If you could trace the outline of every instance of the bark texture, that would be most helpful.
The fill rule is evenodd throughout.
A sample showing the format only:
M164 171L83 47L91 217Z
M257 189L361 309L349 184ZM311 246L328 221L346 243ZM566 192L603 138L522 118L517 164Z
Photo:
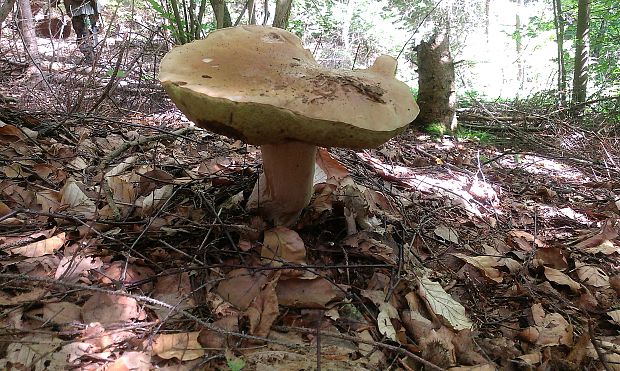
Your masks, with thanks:
M276 5L275 14L273 24L274 27L285 29L288 27L289 18L290 14L292 0L277 0Z
M454 64L450 52L448 35L446 30L442 30L434 35L430 40L421 42L417 48L419 83L419 90L417 102L421 111L414 123L421 127L433 123L438 123L451 130L456 129L456 104Z
M556 33L557 53L558 79L558 103L561 107L566 105L566 91L567 83L565 66L564 55L564 46L563 42L565 33L564 20L561 0L553 0L554 20L554 25Z
M4 22L12 10L16 0L5 0L1 3L0 8L0 24Z
M590 12L590 0L579 0L578 5L578 13L576 34L575 43L576 47L575 54L574 77L573 82L573 104L576 104L585 102L587 95L588 69L589 59L589 34Z
M232 26L232 21L230 13L226 4L224 0L209 0L210 3L216 18L216 28L220 29L221 28L226 28Z
M29 0L18 0L19 18L20 16L19 25L20 32L27 52L29 60L34 63L38 63L39 59L39 55L34 23L31 6Z

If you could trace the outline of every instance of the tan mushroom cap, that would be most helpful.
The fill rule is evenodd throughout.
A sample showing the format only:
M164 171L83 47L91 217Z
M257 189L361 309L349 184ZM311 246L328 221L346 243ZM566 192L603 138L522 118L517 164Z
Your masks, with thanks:
M324 146L356 148L371 148L380 145L399 133L417 116L419 110L407 85L394 78L395 61L392 57L381 56L370 69L349 71L327 69L319 66L297 36L283 29L261 26L239 26L211 32L207 38L174 48L162 59L159 78L168 94L185 115L199 126L218 133L241 139L251 144L275 144L293 140Z

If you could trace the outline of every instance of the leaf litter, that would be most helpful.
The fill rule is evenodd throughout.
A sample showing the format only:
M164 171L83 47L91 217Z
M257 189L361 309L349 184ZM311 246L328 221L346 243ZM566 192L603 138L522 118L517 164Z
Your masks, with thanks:
M259 149L182 125L161 130L159 119L146 115L103 120L95 115L77 121L62 114L35 115L4 105L0 111L0 152L15 159L1 168L0 193L0 336L6 346L0 350L0 368L113 369L193 368L286 369L316 368L317 360L326 369L421 369L492 369L513 367L567 369L617 367L620 344L619 212L607 204L614 190L578 180L595 176L569 160L570 175L538 173L541 162L531 150L515 161L495 147L447 138L440 142L416 140L413 131L379 149L360 152L319 149L313 199L294 228L271 227L242 208L259 172ZM42 130L48 121L66 120L58 131ZM497 160L475 167L480 153Z

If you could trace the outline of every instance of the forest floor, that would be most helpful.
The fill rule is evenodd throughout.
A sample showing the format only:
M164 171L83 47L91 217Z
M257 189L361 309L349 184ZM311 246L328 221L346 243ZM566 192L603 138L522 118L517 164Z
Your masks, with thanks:
M146 370L151 369L294 370L477 369L620 370L620 233L618 143L604 117L587 111L600 125L592 132L563 117L564 112L523 103L476 104L458 115L470 133L492 133L483 141L445 136L435 139L411 129L377 150L320 149L313 199L296 226L271 228L243 208L261 169L259 148L194 128L178 112L155 81L156 65L166 49L151 36L125 39L111 44L94 68L73 64L80 54L73 54L61 64L46 64L45 79L29 76L9 41L1 46L0 78L0 369L67 369ZM69 42L57 41L71 53L78 53Z

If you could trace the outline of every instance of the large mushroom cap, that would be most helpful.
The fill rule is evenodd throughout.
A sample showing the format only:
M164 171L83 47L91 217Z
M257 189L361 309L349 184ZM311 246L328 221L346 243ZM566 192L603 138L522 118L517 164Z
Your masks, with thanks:
M395 61L392 57L381 56L370 69L349 71L327 69L318 65L310 53L304 49L298 36L282 29L262 26L239 26L211 32L206 39L173 48L161 62L159 78L167 92L178 107L197 125L218 133L238 138L252 144L276 144L291 140L324 146L356 148L370 148L378 146L402 131L420 112L407 85L394 78Z

